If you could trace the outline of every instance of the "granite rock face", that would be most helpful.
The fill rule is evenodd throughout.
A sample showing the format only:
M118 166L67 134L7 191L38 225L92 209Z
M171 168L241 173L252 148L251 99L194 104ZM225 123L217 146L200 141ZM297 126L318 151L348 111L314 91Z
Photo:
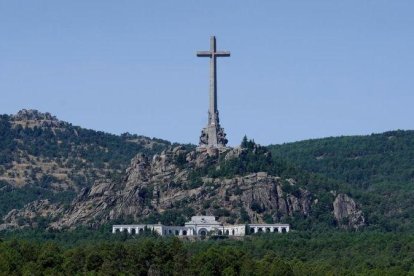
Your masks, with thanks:
M357 229L365 225L365 218L362 212L358 207L356 203L352 198L345 194L341 194L343 193L337 195L333 203L333 209L334 216L337 221L339 226L345 228L352 228Z
M191 209L194 214L215 215L223 223L243 223L246 219L252 222L263 222L267 220L278 221L297 212L308 215L314 203L312 194L308 190L300 189L295 195L284 192L281 178L262 172L228 178L210 178L205 176L193 178L192 174L194 170L215 162L222 158L226 159L237 158L243 151L239 149L231 149L224 152L208 151L189 151L182 147L171 148L151 157L140 154L133 158L124 178L121 183L97 182L89 189L82 190L69 209L65 210L50 226L54 228L70 228L80 225L96 226L113 220L122 221L129 220L140 221L156 213L161 214L168 210L181 210Z
M26 205L23 209L19 210L15 209L11 210L3 219L4 223L0 225L0 230L10 228L14 228L31 227L36 228L41 220L42 219L56 219L58 215L64 211L62 206L55 204L50 203L49 200L37 200Z
M5 217L3 227L21 227L16 221L22 221L21 217L48 216L51 220L49 227L58 229L67 228L73 228L80 225L95 227L112 221L123 222L137 222L144 221L152 216L169 211L202 215L215 215L222 223L243 223L249 221L253 223L272 222L280 222L296 214L300 214L305 217L311 215L312 209L318 202L317 198L309 191L301 187L292 179L285 179L263 172L252 173L244 175L236 175L228 178L224 177L208 177L208 174L196 174L206 168L217 169L220 165L219 160L226 161L236 158L240 158L245 153L245 149L227 149L206 151L192 150L179 146L164 151L151 157L139 154L133 158L121 181L98 181L90 188L81 190L76 198L68 208L47 203L30 204L21 210L14 210ZM361 227L365 221L354 200L345 195L339 194L334 203L334 214L336 219L342 223L347 220L350 227ZM48 213L44 210L48 208L53 211Z

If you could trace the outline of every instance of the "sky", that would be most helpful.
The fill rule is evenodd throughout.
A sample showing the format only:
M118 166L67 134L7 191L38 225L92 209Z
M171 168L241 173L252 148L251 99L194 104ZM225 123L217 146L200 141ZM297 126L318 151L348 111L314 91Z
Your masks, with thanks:
M225 129L230 145L238 145L244 135L263 145L284 143L307 139L345 135L362 135L400 129L414 129L414 53L414 1L410 0L288 1L214 1L175 0L155 1L97 0L45 1L0 0L0 114L13 114L24 108L52 113L60 119L83 127L119 134L126 132L165 139L175 142L197 144L201 130L207 122L209 79L209 63L207 58L196 58L196 50L209 50L209 36L216 35L218 50L231 51L231 57L218 59L218 104L221 124Z

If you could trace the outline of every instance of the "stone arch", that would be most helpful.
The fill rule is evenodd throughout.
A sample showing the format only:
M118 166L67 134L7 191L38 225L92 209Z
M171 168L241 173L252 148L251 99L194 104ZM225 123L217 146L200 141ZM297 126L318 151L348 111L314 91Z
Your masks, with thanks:
M124 230L123 228L123 233L128 233L128 229L126 227Z
M259 227L258 229L258 233L263 233L263 228Z
M144 233L144 229L142 228L139 229L139 234L140 234Z
M225 235L229 235L229 230L226 230L225 233Z
M134 228L131 229L131 234L134 235L136 234L136 229Z
M253 234L255 233L255 230L252 226L250 229L250 233Z
M287 233L287 229L285 227L281 229L283 230L280 232L284 233Z
M236 235L235 234L235 230L233 228L232 230L232 236Z
M117 228L116 230L115 228L115 233L120 233L121 232L119 228Z
M179 236L177 235L179 235L179 230L175 230L175 235Z
M266 233L270 233L271 231L270 227L266 227L265 231Z
M187 234L187 230L183 230L182 233L183 236L186 236Z
M199 228L198 235L202 236L206 236L208 232L206 228L201 228L200 230Z
M218 235L223 235L223 234L222 230L218 230Z

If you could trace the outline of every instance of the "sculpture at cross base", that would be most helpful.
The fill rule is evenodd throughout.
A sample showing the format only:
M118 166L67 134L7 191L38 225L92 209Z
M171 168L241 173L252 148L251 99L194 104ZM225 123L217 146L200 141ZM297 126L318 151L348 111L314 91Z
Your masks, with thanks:
M219 121L219 113L217 107L217 57L229 57L231 52L225 51L216 51L216 40L215 36L211 36L210 41L210 51L198 51L197 54L198 57L210 57L210 94L209 92L210 99L208 115L208 122L207 126L203 129L200 137L199 148L225 148L228 141L226 138L226 135L223 128L221 128Z

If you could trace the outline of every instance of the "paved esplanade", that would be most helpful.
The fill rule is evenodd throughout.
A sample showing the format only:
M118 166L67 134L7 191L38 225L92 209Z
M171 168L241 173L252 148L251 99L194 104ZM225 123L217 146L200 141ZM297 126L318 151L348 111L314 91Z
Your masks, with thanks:
M210 51L198 51L197 54L198 57L210 57L210 99L208 117L208 125L203 129L200 138L199 147L225 147L227 143L226 134L224 133L224 129L220 127L219 120L219 113L217 107L217 57L229 57L231 52L225 51L216 51L216 40L215 36L211 36L210 41Z

